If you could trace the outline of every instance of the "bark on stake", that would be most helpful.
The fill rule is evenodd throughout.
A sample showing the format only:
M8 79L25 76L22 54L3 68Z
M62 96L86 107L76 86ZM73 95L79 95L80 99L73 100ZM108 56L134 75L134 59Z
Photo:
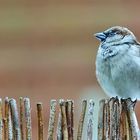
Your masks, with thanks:
M129 127L130 134L130 138L134 140L140 140L140 132L138 124L134 110L134 109L136 102L136 101L133 102L129 97L126 101L127 111L128 122L130 129Z
M120 118L121 108L119 99L117 97L115 98L111 98L109 102L112 102L111 107L112 109L110 115L111 113L110 119L111 130L110 128L111 135L110 138L111 139L117 140L120 139Z
M24 121L24 102L22 97L20 97L20 124L21 136L21 140L24 140L24 125L23 127Z
M109 114L109 108L108 110L109 106L108 101L110 100L105 100L105 103L103 109L103 139L107 140L108 138L109 140L109 123L110 125L109 120L109 116L110 112Z
M67 120L68 134L68 138L69 140L73 140L74 138L73 133L73 128L74 130L73 126L74 128L73 124L74 126L73 119L73 101L71 100L67 100L66 105L66 116Z
M89 103L88 117L88 121L87 134L87 140L93 140L93 125L94 111L94 103L92 99L91 99Z
M100 101L99 106L100 107L98 115L98 140L103 140L103 139L104 127L103 129L104 125L103 123L104 121L104 117L103 112L105 111L103 111L105 103L105 100L104 99Z
M62 117L62 128L63 138L64 140L68 140L68 133L67 124L66 111L66 109L65 102L62 98L59 103Z
M30 100L29 98L24 98L24 107L25 113L25 117L26 127L25 125L26 133L26 140L31 140L32 138L32 132L31 119L31 113Z
M13 130L13 136L14 140L20 140L21 137L20 130L19 118L18 113L16 101L15 99L10 99L9 102L11 113L12 122Z
M9 109L9 114L8 127L8 140L13 140L13 128L12 123L10 110Z
M83 100L82 105L82 112L81 113L79 122L78 126L77 139L77 140L81 140L82 138L83 127L85 116L87 104L87 100Z
M4 127L5 125L4 130L5 140L8 140L8 131L9 127L8 129L9 117L9 100L7 96L4 101L5 101L5 107L4 105L5 109L4 111L5 111L4 117L5 115L4 119L5 117L4 124L5 122Z
M43 140L43 124L44 126L43 121L43 115L42 114L43 110L42 103L37 103L37 111L38 125L38 140Z
M48 140L53 140L53 139L54 135L53 137L54 133L55 124L56 116L56 100L51 100L50 103L50 114L49 121L48 134Z
M58 118L57 131L57 140L63 140L62 127L62 115L60 107L59 110L59 114Z
M2 99L0 97L0 140L4 139L3 138L3 123L2 110Z

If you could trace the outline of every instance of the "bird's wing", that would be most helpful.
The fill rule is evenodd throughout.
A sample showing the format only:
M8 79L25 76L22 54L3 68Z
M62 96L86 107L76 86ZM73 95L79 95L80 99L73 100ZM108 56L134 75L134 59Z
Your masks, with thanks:
M140 70L140 45L135 45L133 48L133 55L132 53L133 57L130 58L134 58L133 59L136 65L138 65L138 66Z

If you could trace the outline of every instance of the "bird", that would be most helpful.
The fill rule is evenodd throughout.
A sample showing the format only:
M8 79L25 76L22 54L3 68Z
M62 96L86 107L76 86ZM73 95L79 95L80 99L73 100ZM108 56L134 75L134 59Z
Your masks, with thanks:
M137 39L136 37L128 28L119 26L114 26L107 29L102 32L96 33L95 36L100 42L100 44L97 52L95 66L96 64L96 74L97 80L105 93L110 97L117 97L126 99L127 98L136 99L140 100L140 44Z

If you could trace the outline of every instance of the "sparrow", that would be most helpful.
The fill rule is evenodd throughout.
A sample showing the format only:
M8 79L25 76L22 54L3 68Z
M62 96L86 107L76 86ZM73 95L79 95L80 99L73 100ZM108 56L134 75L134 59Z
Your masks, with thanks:
M118 96L119 98L123 98L140 99L140 44L137 40L134 34L128 29L124 27L116 26L114 26L102 32L97 33L96 32L95 37L100 40L100 44L98 50L96 58L96 74L97 80L104 91L109 97L114 97Z

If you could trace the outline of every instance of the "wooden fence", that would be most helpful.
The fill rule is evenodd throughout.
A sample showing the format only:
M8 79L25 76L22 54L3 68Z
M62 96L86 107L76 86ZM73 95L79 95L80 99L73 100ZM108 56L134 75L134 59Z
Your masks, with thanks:
M78 124L78 130L74 130L74 101L70 100L66 100L60 99L58 104L59 106L59 114L57 119L56 116L57 110L56 112L57 100L50 100L50 112L48 130L48 134L47 138L44 138L44 128L43 111L42 103L36 103L37 109L38 129L38 140L42 140L46 139L51 140L57 139L58 140L72 140L76 139L78 140L82 140L82 133L86 134L87 140L140 140L139 128L134 110L135 105L137 101L131 101L131 99L120 99L116 98L106 99L101 100L99 105L98 124L97 128L98 130L98 138L95 137L95 127L93 127L94 121L94 117L96 112L94 112L94 101L91 99L88 103L87 99L82 101L81 112ZM18 106L15 99L9 99L7 96L4 100L0 99L0 140L32 140L32 134L31 111L30 98L24 98L20 97ZM88 112L87 115L88 121L85 121L86 112ZM86 132L83 132L83 126L86 126ZM55 128L57 125L57 130L55 133ZM88 106L87 108L87 104L89 104Z

